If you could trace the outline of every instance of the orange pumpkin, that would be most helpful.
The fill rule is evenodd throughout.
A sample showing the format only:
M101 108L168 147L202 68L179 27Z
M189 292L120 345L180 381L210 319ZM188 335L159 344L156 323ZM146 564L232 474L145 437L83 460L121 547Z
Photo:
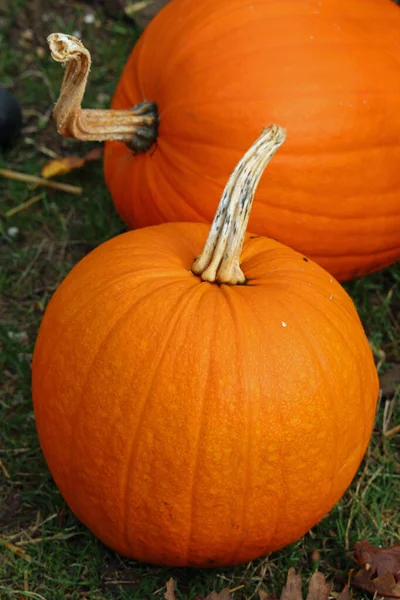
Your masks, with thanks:
M250 222L250 230L262 235L268 235L309 256L343 281L388 265L400 258L400 9L389 0L172 0L146 29L127 62L112 103L113 109L128 109L146 100L158 105L145 104L118 121L104 130L96 123L92 123L94 139L120 139L125 130L125 140L138 151L152 148L146 154L135 154L123 143L107 143L105 151L105 177L118 211L130 227L140 227L168 221L211 221L228 175L265 122L280 121L290 132L288 143L271 168L269 180L262 181ZM152 145L157 135L155 115L159 117L157 145ZM76 104L69 109L75 114Z
M105 543L122 554L152 563L165 565L218 566L244 562L293 542L319 521L340 498L356 473L371 435L378 393L378 380L371 351L353 303L341 286L321 267L274 240L244 233L254 192L264 167L285 136L281 128L269 128L242 159L228 182L208 238L206 224L164 224L125 233L97 247L70 272L49 303L42 322L33 357L33 399L38 433L43 451L58 487L74 513Z

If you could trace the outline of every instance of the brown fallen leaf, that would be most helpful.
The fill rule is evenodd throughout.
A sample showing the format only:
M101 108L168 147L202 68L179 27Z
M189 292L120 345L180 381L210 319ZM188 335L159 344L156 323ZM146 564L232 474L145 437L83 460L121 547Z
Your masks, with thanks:
M316 571L312 576L310 580L307 600L327 600L330 594L332 587L332 585L326 582L324 575L320 572ZM296 573L294 568L290 568L288 572L286 584L283 588L281 593L280 600L303 600L302 591L302 576ZM274 596L270 596L263 589L258 589L259 600L276 600ZM341 600L350 600L350 595L341 597Z
M317 571L312 576L310 580L308 594L306 600L328 600L330 594L332 589L332 585L326 582L324 575ZM297 574L294 568L290 568L288 572L286 584L283 588L281 593L280 600L303 600L302 593L302 582L301 575ZM227 587L218 593L214 591L206 597L198 596L195 600L233 600L232 593L244 586L240 586L231 590ZM166 600L176 600L175 591L175 581L171 578L166 584L166 592L164 596ZM260 588L256 591L260 600L279 600L274 596L269 594L264 590ZM342 592L337 598L337 600L351 600L351 596L347 585Z
M400 598L400 582L396 581L396 578L389 572L387 572L383 575L379 576L372 580L376 590L384 590L386 596L391 597L396 597Z
M383 598L400 598L400 584L391 573L387 572L383 575L372 579L370 572L362 569L354 575L351 581L352 586L370 593L375 596L379 596Z
M102 157L103 151L102 146L97 148L93 149L84 157L73 156L57 158L47 162L42 168L41 173L42 177L47 179L70 172L75 169L83 167L88 161L98 160Z
M351 579L351 585L355 587L369 592L374 595L378 595L384 598L400 598L400 544L385 548L373 547L367 540L363 540L355 545L354 556L361 568Z
M351 595L350 591L349 586L347 583L345 587L342 591L337 597L336 600L351 600Z
M320 572L316 571L312 576L310 581L308 594L307 596L307 600L328 600L332 587L332 585L326 582L324 575Z
M296 573L294 568L290 568L288 572L286 584L283 588L281 595L280 600L302 600L302 582L301 575L297 574Z
M367 571L371 571L371 575L376 574L380 576L388 572L396 576L400 579L400 543L387 548L381 548L373 546L367 540L363 540L355 544L354 551L354 557L358 564Z

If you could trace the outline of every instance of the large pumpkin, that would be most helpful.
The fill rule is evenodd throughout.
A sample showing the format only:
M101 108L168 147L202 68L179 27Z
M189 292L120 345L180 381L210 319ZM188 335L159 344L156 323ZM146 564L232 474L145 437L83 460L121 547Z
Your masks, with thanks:
M138 151L151 148L146 154L136 154L123 143L105 144L105 176L119 214L133 228L169 221L211 221L228 175L265 122L278 121L291 132L287 144L271 168L270 177L261 184L250 222L250 231L271 236L311 257L342 281L386 266L400 257L400 9L390 0L172 0L148 26L129 58L112 102L113 109L128 109L144 101L156 102L159 119L157 145L152 145L157 131L148 115L135 123L136 140L128 129L127 138ZM109 130L102 139L120 138L121 121ZM141 117L142 105L126 119Z
M244 562L279 548L299 538L331 509L351 482L366 449L373 424L378 391L378 379L369 345L351 299L336 281L318 265L272 239L247 234L239 263L245 228L256 183L266 162L283 140L283 131L274 127L265 132L235 170L227 186L203 253L209 227L204 224L165 224L129 232L104 243L75 266L49 302L39 333L33 357L33 400L39 438L51 472L71 509L102 541L122 554L152 563L171 565L212 566Z

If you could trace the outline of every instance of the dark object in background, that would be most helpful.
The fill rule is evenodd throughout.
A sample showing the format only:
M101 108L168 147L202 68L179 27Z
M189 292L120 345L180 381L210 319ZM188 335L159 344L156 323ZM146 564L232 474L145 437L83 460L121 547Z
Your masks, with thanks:
M0 150L7 150L20 133L22 124L22 114L20 106L14 95L7 88L0 87Z
M152 19L170 0L83 0L86 4L93 5L101 5L106 13L106 14L115 19L122 19L133 24L135 24L142 30Z
M169 0L146 0L141 2L124 0L123 5L124 3L124 11L127 16L133 19L140 28L144 29L146 26L163 7L167 4Z

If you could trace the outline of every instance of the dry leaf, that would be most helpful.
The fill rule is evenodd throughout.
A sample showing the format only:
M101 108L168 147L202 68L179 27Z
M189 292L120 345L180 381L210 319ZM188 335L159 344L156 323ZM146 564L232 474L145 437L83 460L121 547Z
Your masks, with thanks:
M67 173L75 169L83 167L87 162L100 159L103 153L102 147L91 150L86 156L82 157L72 156L54 159L46 163L42 168L41 175L46 179Z
M364 540L355 544L354 555L355 559L361 567L371 572L371 576L376 572L378 576L382 575L389 572L400 579L400 543L387 548L381 548L372 546L367 540Z
M46 163L43 167L41 171L41 175L45 178L49 178L70 172L70 171L81 167L85 164L85 159L73 156L72 156L70 157L60 158L54 159Z
M163 597L167 600L176 600L175 591L175 580L171 577L166 583L166 591Z
M396 595L400 598L400 583L397 582L395 578L391 573L387 571L384 575L379 576L372 580L376 590L384 590L385 595L388 596L396 597Z
M371 572L361 568L351 580L351 585L357 588L362 589L374 595L378 595L384 598L400 598L400 584L391 573L387 572L384 575L371 579Z
M312 575L306 600L328 600L332 588L331 584L327 583L323 574L317 571ZM302 593L302 582L301 575L296 574L295 569L291 567L288 572L286 584L283 588L281 593L280 600L303 600ZM233 600L229 587L218 593L214 591L205 598L202 596L197 597L197 600ZM176 600L175 593L175 581L171 578L166 584L165 600ZM261 588L256 591L260 600L278 600L277 598L269 594ZM336 600L351 600L351 598L348 586L346 586ZM236 587L232 592L238 589Z
M332 586L326 582L324 575L320 572L316 571L312 576L309 585L307 600L327 600L330 594ZM296 573L294 568L290 568L288 572L286 584L283 588L281 593L280 600L302 600L302 582L301 575L297 574ZM263 590L259 588L258 595L260 600L274 600L274 597L269 595ZM350 600L350 595L341 597L341 600Z
M337 600L351 600L351 595L349 587L350 586L346 584L345 588L342 591L338 596L336 599Z
M371 575L366 569L360 569L351 579L351 586L362 589L369 592L374 593L375 589L374 585L372 583L371 579Z
M286 586L283 587L280 599L283 600L302 600L302 582L301 575L297 574L296 573L294 568L290 568L287 577Z
M332 586L332 585L327 583L323 574L317 571L312 576L310 581L308 594L307 596L307 600L328 600Z
M386 598L400 598L400 544L395 545L388 548L381 548L372 546L367 540L363 540L355 545L354 557L362 568L353 576L351 583L353 586Z

